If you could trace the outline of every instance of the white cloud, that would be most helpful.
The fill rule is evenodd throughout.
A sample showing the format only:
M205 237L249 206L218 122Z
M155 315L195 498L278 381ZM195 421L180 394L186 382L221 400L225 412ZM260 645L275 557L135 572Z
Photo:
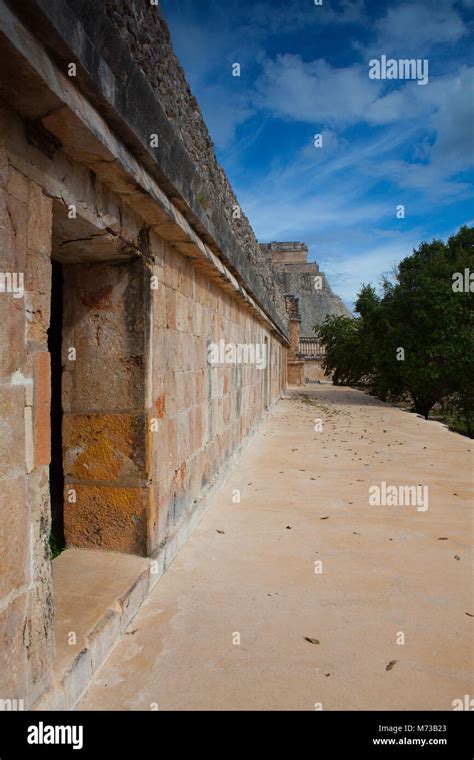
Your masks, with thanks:
M284 54L273 60L269 59L265 60L262 73L256 82L257 104L262 108L269 110L273 115L290 120L301 121L316 124L349 124L363 120L365 112L377 98L382 88L382 83L369 81L367 68L358 64L345 68L335 68L322 59L305 63L298 55Z
M163 0L167 17L167 4L179 35L177 49L198 95L213 139L224 152L224 164L241 181L233 182L241 204L260 240L301 239L308 243L335 290L350 306L363 282L376 283L383 272L388 272L428 235L426 231L438 227L444 205L465 197L469 185L458 174L473 163L472 136L474 98L470 97L474 69L459 65L464 56L467 25L460 16L460 8L474 7L474 0L404 0L377 9L378 18L368 26L363 0L344 0L315 7L311 0L255 0L249 13L237 0L216 3L204 20L199 5L192 0ZM345 61L361 56L353 65L342 67L322 58L309 61L294 53L270 54L277 39L292 44L291 34L312 30L315 50L332 25L364 24L364 30L350 30L347 52L338 48L333 51ZM430 82L421 88L414 82L382 82L368 79L368 60L384 53L392 57L430 57ZM276 138L269 136L275 149L266 168L259 161L245 162L261 129L270 135L269 125L284 133L294 125L308 140L289 156L287 146L280 152ZM227 76L230 60L243 63L243 79L236 81ZM394 222L394 208L399 202L407 205L407 223ZM324 136L324 149L314 149L311 136L320 131ZM235 130L257 114L251 129ZM255 80L246 79L248 72L256 73L262 67ZM274 118L290 123L275 126ZM348 30L335 32L341 40Z
M468 28L458 12L453 6L452 0L437 0L433 2L406 2L396 5L391 4L387 9L386 14L375 22L373 29L375 38L366 51L370 57L374 54L379 55L384 53L394 57L405 57L413 54L417 57L424 58L428 52L436 48L443 43L455 43L468 33Z
M436 109L430 118L430 125L437 133L437 137L431 152L431 160L436 166L449 171L464 169L474 164L474 67L462 67L457 74L434 82L432 90L427 93L425 97L431 97Z

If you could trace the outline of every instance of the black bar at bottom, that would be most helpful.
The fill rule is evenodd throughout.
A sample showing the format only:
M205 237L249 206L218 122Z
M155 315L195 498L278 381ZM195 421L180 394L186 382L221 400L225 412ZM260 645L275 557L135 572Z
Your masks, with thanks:
M472 714L468 712L270 712L151 712L0 712L0 760L16 760L21 757L99 757L109 760L114 752L118 758L129 752L131 757L156 756L163 753L169 744L181 753L188 748L195 753L234 754L240 750L247 755L262 746L267 757L273 747L281 752L284 746L293 747L292 755L313 748L311 756L324 758L339 755L368 757L451 758L473 760Z

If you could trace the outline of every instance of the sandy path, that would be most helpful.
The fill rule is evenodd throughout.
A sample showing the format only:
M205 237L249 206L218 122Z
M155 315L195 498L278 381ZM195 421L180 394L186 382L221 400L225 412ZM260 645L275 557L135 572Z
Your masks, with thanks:
M354 391L319 385L304 402L295 397L282 400L270 415L191 538L157 586L96 678L78 709L148 709L156 702L160 709L294 709L313 710L318 703L325 709L452 709L453 700L474 693L472 682L474 607L472 599L472 441ZM383 481L390 485L428 485L429 508L423 512L415 506L369 506L368 488ZM233 489L241 489L241 503L232 503ZM321 418L324 430L315 433L313 420Z

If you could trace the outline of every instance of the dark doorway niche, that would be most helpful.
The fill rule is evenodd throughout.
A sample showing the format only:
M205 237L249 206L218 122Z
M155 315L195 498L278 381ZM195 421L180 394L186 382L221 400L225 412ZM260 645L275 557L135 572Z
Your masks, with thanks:
M53 260L52 267L51 308L50 327L48 333L48 346L51 357L51 452L50 475L50 493L52 524L50 543L53 558L58 555L65 546L64 529L64 484L62 442L62 358L61 354L62 340L63 310L63 268L61 263Z

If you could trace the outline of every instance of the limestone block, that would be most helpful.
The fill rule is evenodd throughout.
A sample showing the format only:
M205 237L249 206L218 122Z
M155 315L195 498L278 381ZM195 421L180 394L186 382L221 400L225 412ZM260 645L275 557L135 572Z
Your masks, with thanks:
M186 332L188 329L188 306L187 299L181 292L177 291L176 293L175 310L176 313L175 318L176 329L181 332Z
M30 704L36 702L45 689L50 685L54 655L54 632L52 583L50 573L50 564L49 561L38 581L30 590L27 625L27 662L29 697Z
M25 268L27 243L28 207L26 202L12 193L7 200L9 220L12 231L12 238L15 254L15 271L24 272Z
M35 464L36 466L49 464L51 456L51 423L50 419L51 385L50 354L47 352L37 352L34 356L34 430Z
M168 460L170 468L174 468L178 463L178 417L176 416L167 420Z
M107 610L93 630L87 637L87 647L90 651L91 655L92 671L95 672L98 667L102 664L110 652L115 642L120 634L121 624L121 616L116 610Z
M166 243L163 238L156 234L154 230L150 230L150 247L153 258L156 266L160 267L161 276L163 276L162 269L164 265L164 259L165 247Z
M34 430L33 419L33 410L32 406L26 406L24 409L24 424L25 446L25 464L27 473L31 473L35 466Z
M92 656L90 651L86 647L80 651L63 678L61 684L63 690L65 694L67 709L72 710L87 688L92 677Z
M10 477L2 483L2 493L0 499L0 599L13 592L20 589L29 582L29 562L30 558L29 545L29 533L27 495L24 475Z
M146 478L146 418L144 414L103 414L65 414L63 418L63 441L64 475L72 480L99 481L115 481L130 485L138 485Z
M176 305L177 296L176 291L167 286L165 294L166 314L166 325L168 329L177 330L177 303Z
M79 547L92 547L145 556L147 547L147 514L148 492L146 488L100 486L74 483L66 483L65 490L72 488L76 491L76 503L70 503L65 499L64 517L66 541L69 545Z
M26 704L27 698L26 648L24 644L23 635L27 611L27 592L13 599L8 605L0 611L0 699L24 699Z
M25 442L24 411L25 395L24 388L20 386L6 387L8 386L0 386L0 460L2 464L2 476L7 479L25 471Z
M47 348L48 332L50 321L51 297L51 262L50 257L30 250L27 255L26 264L25 284L26 294L28 329L27 338L30 343L34 343L42 347Z
M130 588L117 600L122 610L121 619L121 630L124 632L147 596L149 584L149 568L140 575L131 588Z
M23 204L4 190L0 191L0 234L1 268L2 273L11 272L19 273L24 272L25 251L24 242L22 246L21 237L24 228L21 223L22 208ZM21 300L19 299L13 299L13 294L6 292L0 294L1 299ZM19 226L17 231L15 228L13 218ZM24 215L23 224L26 224L26 212Z
M50 255L51 251L52 215L52 199L46 196L43 192L40 186L32 182L29 189L28 213L27 244L28 248L45 254Z
M7 188L9 194L17 199L21 202L27 204L29 195L29 182L26 177L10 165L8 169L8 181ZM25 230L25 236L26 234L26 228Z
M11 377L16 371L26 375L26 367L27 359L25 341L25 298L14 298L8 293L0 293L0 315L1 333L0 366L0 380L9 381ZM0 228L0 242L2 236Z
M79 265L73 266L64 281L65 297L63 342L63 360L66 368L75 375L68 394L68 402L71 409L110 410L119 409L142 408L145 400L144 368L145 342L145 330L143 300L143 267L141 262L127 263L113 266L109 264ZM76 348L77 361L68 362L67 352L70 347Z
M33 709L36 711L62 711L66 710L66 699L64 691L60 688L54 685L53 685L45 691L34 705Z

